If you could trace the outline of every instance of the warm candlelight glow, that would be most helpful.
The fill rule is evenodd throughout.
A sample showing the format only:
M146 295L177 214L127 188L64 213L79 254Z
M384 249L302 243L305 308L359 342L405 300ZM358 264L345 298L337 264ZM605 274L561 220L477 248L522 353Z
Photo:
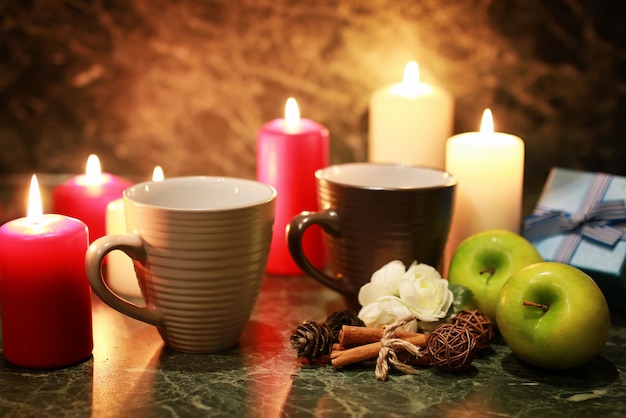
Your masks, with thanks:
M300 123L300 113L298 105L294 98L290 97L286 102L285 111L285 127L288 132L293 132L298 130Z
M446 144L446 171L453 173L459 180L455 194L454 211L448 240L444 265L448 265L459 244L468 237L482 231L497 229L502 229L517 232L521 223L521 219L524 161L524 144L520 137L509 134L495 131L492 111L486 108L483 113L479 131L461 133L449 138Z
M43 207L42 202L41 195L38 182L36 175L33 175L31 179L29 194L29 200L28 205L27 216L28 220L34 223L38 223L42 221L43 217Z
M487 108L487 109L484 110L481 123L480 132L483 134L492 134L495 132L494 129L494 125L493 116L491 110Z
M418 64L414 61L410 61L406 65L402 81L402 87L404 92L406 96L411 97L416 97L419 92L420 79L419 68Z
M402 80L386 85L374 91L370 99L368 143L368 161L373 162L396 163L443 168L445 158L444 151L446 139L452 134L454 106L454 100L450 93L433 84L423 81L428 72L422 65L421 69L415 61L409 61L405 67Z
M105 176L103 176L99 159L95 154L91 154L88 158L87 162L86 167L85 175L77 177L77 182L82 185L93 186L103 184L106 180Z
M160 181L164 180L164 174L163 170L161 166L158 165L154 167L152 178L152 181Z

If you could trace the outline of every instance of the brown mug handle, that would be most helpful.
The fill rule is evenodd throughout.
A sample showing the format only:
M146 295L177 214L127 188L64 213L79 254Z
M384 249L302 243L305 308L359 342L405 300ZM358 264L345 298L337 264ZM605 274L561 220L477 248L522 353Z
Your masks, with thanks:
M311 212L305 211L294 217L290 222L287 228L287 243L289 251L296 265L305 273L322 284L343 295L350 296L350 290L345 285L343 280L334 278L315 267L308 259L304 251L302 242L305 231L312 225L317 224L327 233L335 236L340 234L339 227L339 216L335 210L329 209L319 212Z
M121 297L113 292L106 283L102 274L102 265L107 254L114 250L121 250L132 259L142 262L145 258L145 245L142 238L137 233L130 233L126 235L106 235L97 239L89 246L85 255L85 271L90 284L93 290L100 298L104 302L116 310L128 316L155 326L164 326L164 321L162 315L154 305L148 301L147 307L142 307L134 304Z

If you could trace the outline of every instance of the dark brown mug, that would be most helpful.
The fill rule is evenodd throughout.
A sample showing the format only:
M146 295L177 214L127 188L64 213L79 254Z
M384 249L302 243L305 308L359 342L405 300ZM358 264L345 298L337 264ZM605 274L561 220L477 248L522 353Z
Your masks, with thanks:
M368 282L374 272L392 260L400 260L407 266L416 261L440 268L444 249L449 231L453 206L456 178L443 170L427 167L373 163L349 163L326 167L315 172L320 206L320 212L303 212L292 219L287 230L288 249L295 262L305 274L345 296L349 303L356 307L358 293L362 285ZM302 238L308 227L315 224L323 229L328 252L330 274L313 266L303 251Z

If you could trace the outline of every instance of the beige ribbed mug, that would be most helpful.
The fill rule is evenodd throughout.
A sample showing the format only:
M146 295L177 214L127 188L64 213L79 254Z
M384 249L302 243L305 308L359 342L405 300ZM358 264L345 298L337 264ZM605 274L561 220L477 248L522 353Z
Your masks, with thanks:
M439 268L449 231L457 178L442 170L427 167L366 162L334 165L319 170L315 173L321 212L304 212L293 218L288 227L287 236L289 250L295 262L307 275L345 296L349 304L354 308L358 307L357 297L360 287L369 281L374 272L392 260L402 260L407 267L415 260ZM302 237L310 225L318 225L323 229L328 252L329 271L321 270L310 263L302 247Z
M88 279L95 293L106 303L123 314L156 326L165 343L175 350L193 353L210 353L222 351L236 344L254 308L265 273L273 227L276 192L271 186L256 181L234 178L197 176L170 178L157 182L139 183L127 189L123 194L127 234L105 236L94 241L87 250L85 264ZM105 283L101 270L105 255L114 250L121 250L132 259L145 306L135 305L112 291Z

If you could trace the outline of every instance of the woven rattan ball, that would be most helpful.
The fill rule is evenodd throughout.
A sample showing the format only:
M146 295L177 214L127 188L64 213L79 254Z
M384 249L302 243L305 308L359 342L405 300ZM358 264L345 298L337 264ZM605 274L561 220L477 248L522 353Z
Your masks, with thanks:
M449 372L461 372L470 366L476 352L476 341L468 328L449 323L445 323L438 326L435 330L429 337L427 347L430 360L435 367L441 370Z
M480 350L488 347L494 335L494 329L492 321L481 312L478 310L463 310L456 315L452 320L452 323L459 326L466 327L475 338L476 340L477 348Z

